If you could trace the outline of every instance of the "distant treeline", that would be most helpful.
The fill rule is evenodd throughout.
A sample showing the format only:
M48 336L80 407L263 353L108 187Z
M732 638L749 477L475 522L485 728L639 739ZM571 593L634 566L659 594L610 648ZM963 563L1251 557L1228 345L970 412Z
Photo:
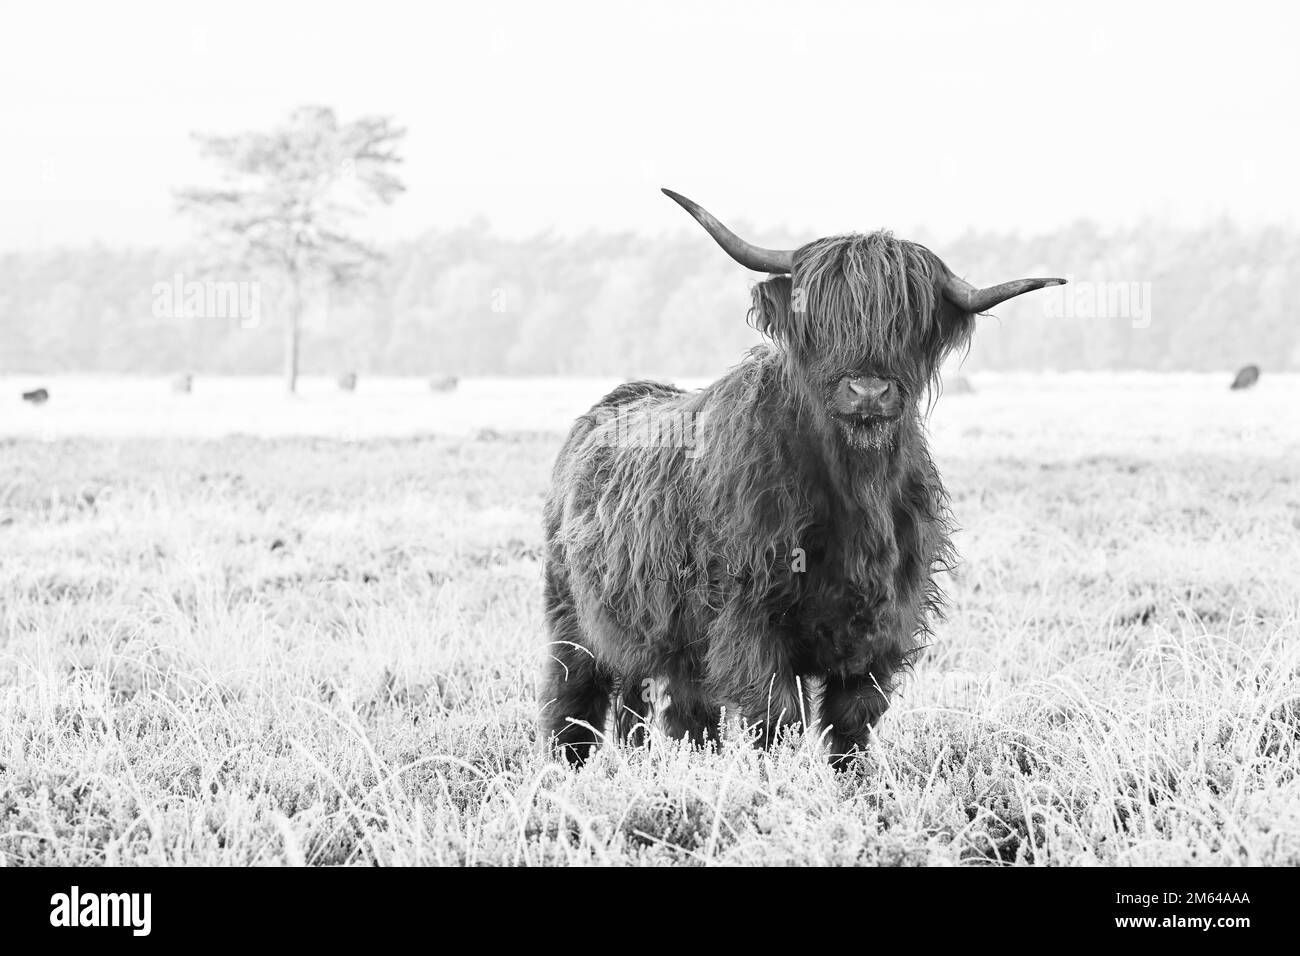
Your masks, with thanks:
M618 233L505 239L478 225L393 244L367 284L346 291L319 290L310 300L304 328L303 369L306 374L488 374L713 375L733 364L758 337L745 323L750 275L732 264L702 233L692 231L661 239ZM966 369L1092 369L1211 370L1255 362L1267 369L1300 368L1300 231L1279 228L1246 229L1227 222L1191 230L1148 224L1111 231L1083 222L1038 238L972 233L952 241L928 243L959 274L981 285L1031 275L1066 275L1072 282L1063 298L1050 289L1010 302L982 321ZM259 281L187 250L122 250L96 246L58 251L13 253L0 257L0 372L273 373L281 367L283 333L274 285L261 283L224 297L218 284ZM195 283L208 292L189 303L173 294Z

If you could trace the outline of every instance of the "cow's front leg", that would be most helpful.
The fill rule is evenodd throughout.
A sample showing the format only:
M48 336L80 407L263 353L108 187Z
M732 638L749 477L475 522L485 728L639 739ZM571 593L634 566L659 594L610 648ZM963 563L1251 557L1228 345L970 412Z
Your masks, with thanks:
M845 769L856 755L864 751L868 744L872 730L888 707L888 681L878 681L871 673L865 675L845 677L833 675L827 677L822 702L822 726L828 729L827 736L830 748L830 762L837 769Z
M724 703L729 716L738 716L751 734L756 734L754 743L764 749L770 748L784 730L802 725L809 714L800 690L798 662L792 655L793 634L787 628L774 626L766 610L774 600L762 594L738 594L728 601L723 613L710 629L712 639L705 658L706 685L711 699Z
M800 684L792 673L776 672L767 682L749 687L739 696L738 705L740 716L749 732L755 735L755 745L768 750L784 732L802 727L809 715L806 698L799 693Z
M665 681L657 706L661 706L660 715L661 724L667 736L678 739L686 738L695 746L704 746L716 740L718 735L719 709L697 683L679 678Z

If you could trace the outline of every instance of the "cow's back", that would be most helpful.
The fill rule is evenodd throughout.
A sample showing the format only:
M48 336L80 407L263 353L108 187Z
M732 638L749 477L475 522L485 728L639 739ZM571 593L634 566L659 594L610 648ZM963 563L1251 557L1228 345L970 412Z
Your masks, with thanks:
M546 509L546 529L548 536L553 534L560 515L556 511L560 502L556 499L563 494L579 471L586 470L581 465L591 457L580 453L592 432L613 417L659 405L686 394L684 390L671 385L650 381L636 381L621 384L603 397L574 422L558 455L552 474L552 482Z
M678 578L687 555L688 447L673 435L653 432L656 421L676 421L687 416L686 406L693 396L680 389L655 382L629 382L613 390L576 421L557 458L545 509L548 574L577 610L587 636L613 653L623 642L618 635L635 634L647 641L671 629L681 584Z

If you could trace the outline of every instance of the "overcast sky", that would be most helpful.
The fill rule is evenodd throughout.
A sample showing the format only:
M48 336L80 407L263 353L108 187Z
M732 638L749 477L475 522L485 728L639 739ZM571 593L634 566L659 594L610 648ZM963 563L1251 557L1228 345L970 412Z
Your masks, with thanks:
M1181 4L988 2L972 3L457 3L438 13L432 4L223 2L208 4L9 4L0 35L0 204L0 249L88 242L157 244L189 235L172 210L171 188L205 179L188 133L269 126L298 104L330 104L346 119L362 113L389 113L409 129L404 174L410 190L376 226L383 235L402 236L483 216L502 233L630 228L654 233L685 227L684 215L656 190L672 185L728 220L746 219L763 232L787 225L801 237L883 226L944 237L974 226L1041 231L1084 216L1114 224L1149 215L1192 222L1227 213L1244 221L1296 221L1300 156L1300 5L1284 3Z

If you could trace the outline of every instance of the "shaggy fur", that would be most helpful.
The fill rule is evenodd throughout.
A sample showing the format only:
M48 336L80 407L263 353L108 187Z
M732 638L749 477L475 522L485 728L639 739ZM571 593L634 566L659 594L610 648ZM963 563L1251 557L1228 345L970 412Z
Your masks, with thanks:
M754 288L750 320L770 339L719 381L693 394L649 381L622 385L576 422L558 458L546 507L545 609L551 644L541 693L543 731L574 762L583 761L604 731L609 699L615 698L616 735L627 738L646 717L640 685L649 676L664 682L671 702L662 715L669 733L703 743L715 734L723 708L757 727L761 745L810 711L796 678L824 677L820 724L829 727L832 754L841 761L865 745L901 672L922 647L942 599L931 575L951 558L946 494L926 446L921 405L946 354L967 342L974 318L950 305L938 290L947 268L929 249L882 233L820 239L795 253L793 276L766 279ZM846 422L832 412L831 396L842 378L863 375L891 380L903 393L903 413L896 421Z

